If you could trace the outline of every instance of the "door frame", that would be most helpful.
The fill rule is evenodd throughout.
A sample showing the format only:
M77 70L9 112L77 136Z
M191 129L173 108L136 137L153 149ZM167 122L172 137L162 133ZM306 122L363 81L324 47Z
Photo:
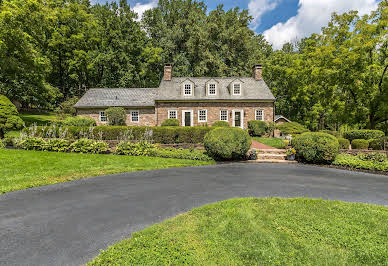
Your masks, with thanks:
M233 127L237 127L235 125L235 114L236 112L240 112L241 114L241 124L240 128L242 128L243 130L244 126L244 110L240 109L235 109L233 110L232 111L232 123Z
M190 124L191 128L194 124L194 119L193 114L194 114L193 110L182 110L182 126L185 127L185 114L186 112L190 112L190 121L191 119L190 123L191 122Z

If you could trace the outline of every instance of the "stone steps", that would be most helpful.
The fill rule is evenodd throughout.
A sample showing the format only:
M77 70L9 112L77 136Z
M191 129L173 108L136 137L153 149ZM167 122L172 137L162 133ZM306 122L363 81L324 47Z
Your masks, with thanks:
M285 159L287 159L286 150L284 149L263 149L261 150L257 150L257 158L258 159L253 162L262 163L276 163L291 164L295 164L298 162L296 161L290 161Z
M288 156L284 153L285 154L268 153L259 153L257 156L259 160L271 159L280 160L285 160L287 157Z
M297 164L297 161L293 161L277 159L259 159L252 162L261 163L274 163L291 164Z

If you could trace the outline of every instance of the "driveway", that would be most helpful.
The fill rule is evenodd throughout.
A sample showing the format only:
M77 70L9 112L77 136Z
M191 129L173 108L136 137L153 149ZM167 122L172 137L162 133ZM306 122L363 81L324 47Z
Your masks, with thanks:
M51 265L77 265L87 262L108 246L122 239L130 237L131 233L150 225L202 205L235 197L309 197L388 205L388 176L366 174L334 169L300 165L260 164L237 163L191 168L166 169L146 172L135 172L81 180L0 195L0 265L8 264Z

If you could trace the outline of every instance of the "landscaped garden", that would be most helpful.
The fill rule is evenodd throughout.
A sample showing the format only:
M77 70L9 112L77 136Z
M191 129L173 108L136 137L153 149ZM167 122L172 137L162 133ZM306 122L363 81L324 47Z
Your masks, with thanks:
M277 198L265 199L250 198L246 199L233 199L201 207L133 234L130 239L124 240L110 247L89 263L89 265L179 265L183 264L194 265L354 265L385 265L388 260L388 208L382 206L298 198L299 199L283 199Z

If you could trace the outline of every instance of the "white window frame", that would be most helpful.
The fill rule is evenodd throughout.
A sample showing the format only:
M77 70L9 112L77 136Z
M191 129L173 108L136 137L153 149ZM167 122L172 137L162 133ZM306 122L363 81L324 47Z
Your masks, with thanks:
M208 95L213 96L217 95L217 84L215 83L209 83L208 86ZM214 85L214 94L211 94L210 91L210 86L213 85Z
M192 96L193 94L193 85L189 83L185 83L183 86L183 95L186 96ZM190 94L186 94L186 86L190 86Z
M264 110L262 109L258 109L256 110L255 111L255 120L262 121L264 121ZM261 118L262 119L257 119L260 117L261 115ZM261 112L261 114L260 116L259 112Z
M105 113L105 111L100 111L99 114L99 121L103 123L107 123L108 122L107 117ZM102 120L104 117L105 120L104 121Z
M199 109L198 112L198 122L200 123L207 122L207 109ZM205 111L205 120L201 120L200 117L200 113L201 111Z
M242 91L242 84L240 83L233 83L232 90L232 94L234 95L241 95ZM235 85L239 85L240 89L239 87L239 93L237 94L235 92Z
M176 110L168 110L168 119L174 118L172 119L178 119L178 111ZM175 117L171 117L171 112L175 112Z
M193 114L193 110L182 110L182 126L185 126L185 112L190 112L190 117L191 115L190 119L191 121L190 126L192 127L194 124Z
M227 110L220 110L220 121L224 121L228 122L229 115L229 111ZM222 112L225 111L226 111L226 120L222 120L222 115L223 117Z
M140 121L140 111L138 110L131 110L130 113L130 121L134 123L139 123ZM139 114L137 115L138 119L139 120L135 121L133 119L134 115L133 117L133 112L137 112Z
M233 127L237 127L235 125L235 113L237 112L241 112L241 124L240 128L244 129L244 110L236 110L238 109L232 111L232 119Z

